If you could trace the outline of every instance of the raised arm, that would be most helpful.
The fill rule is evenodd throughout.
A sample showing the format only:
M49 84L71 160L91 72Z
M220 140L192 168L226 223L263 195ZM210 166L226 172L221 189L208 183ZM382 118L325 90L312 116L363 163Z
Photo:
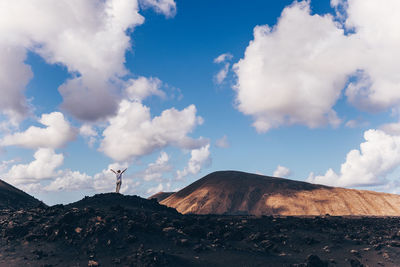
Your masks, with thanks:
M116 172L112 169L110 169L112 172L116 174Z
M124 173L127 169L126 167L121 173Z

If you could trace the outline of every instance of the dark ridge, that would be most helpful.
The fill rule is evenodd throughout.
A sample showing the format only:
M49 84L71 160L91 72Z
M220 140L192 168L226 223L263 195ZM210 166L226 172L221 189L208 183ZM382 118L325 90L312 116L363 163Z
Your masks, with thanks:
M40 206L45 207L47 206L42 202L32 196L13 186L9 184L2 180L0 180L0 209L10 209L14 210L24 208L31 208Z
M148 200L155 199L159 202L167 198L171 195L175 193L176 192L159 192L147 198L150 199Z
M177 213L175 209L171 208L161 205L155 200L150 200L142 198L138 196L125 195L116 193L104 193L100 194L97 194L91 197L87 196L83 199L65 206L67 208L77 208L81 209L86 208L95 208L99 209L110 208L118 206L122 207L126 209L139 209L145 211L162 211L166 212Z

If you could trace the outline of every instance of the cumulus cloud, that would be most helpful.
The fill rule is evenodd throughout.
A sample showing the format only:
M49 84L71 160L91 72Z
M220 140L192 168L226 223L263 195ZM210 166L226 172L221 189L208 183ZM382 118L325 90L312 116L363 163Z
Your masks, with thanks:
M290 176L291 174L291 172L289 168L279 165L278 165L276 170L274 171L273 176L276 177L286 178Z
M391 123L385 124L380 127L380 131L381 130L390 135L399 135L400 137L400 122L395 122L397 123Z
M77 118L82 120L93 121L105 118L115 113L118 107L120 85L124 83L119 79L128 73L124 65L125 61L125 53L131 46L129 34L137 26L143 23L144 19L139 13L139 5L137 0L75 1L64 0L54 1L23 0L19 1L0 1L0 51L0 66L4 66L0 71L0 88L2 94L10 96L7 101L0 101L0 109L4 112L21 116L27 113L27 105L23 92L26 85L32 76L30 69L24 62L27 50L37 53L49 64L63 64L73 76L58 88L63 98L62 107ZM171 0L142 0L143 3L168 16L172 16L176 10L175 2Z
M147 191L147 194L153 195L153 194L163 191L164 187L163 184L159 183L161 184L158 184L158 186L149 188Z
M332 107L338 98L347 78L347 74L355 68L351 60L352 56L351 49L348 49L347 37L343 35L343 30L337 27L330 15L321 16L317 15L310 16L309 2L295 2L292 6L285 8L277 25L273 29L268 26L257 26L254 30L254 39L247 47L244 58L234 65L234 69L238 78L236 86L238 109L245 114L253 116L255 121L253 125L260 133L281 125L298 123L314 127L329 123L336 126L340 121ZM335 55L338 51L344 55L339 57Z
M165 98L166 96L164 92L160 90L162 83L158 78L152 78L140 77L136 79L132 79L128 80L127 85L125 90L128 97L131 100L141 101L151 95L156 95L162 98Z
M80 127L79 131L80 135L81 135L86 138L88 143L89 147L93 147L93 146L97 140L96 138L98 135L98 134L95 129L91 125L87 124L84 124Z
M234 70L237 76L237 82L235 86L237 107L244 114L252 116L254 120L253 126L261 133L283 125L302 124L311 127L318 127L326 124L337 125L341 122L333 108L343 89L348 100L360 109L371 111L389 108L400 104L400 78L397 73L400 66L400 52L397 48L400 44L400 34L396 27L400 23L400 19L395 12L400 6L400 2L394 0L386 1L384 6L377 0L350 0L346 1L330 1L343 17L339 18L331 15L311 15L309 1L295 2L284 10L277 24L272 29L267 25L254 27L254 38L247 47L244 58L234 65ZM351 77L351 82L345 87ZM348 34L345 30L353 33Z
M198 149L193 149L191 152L191 156L187 165L182 171L180 170L177 171L177 179L181 179L185 177L190 174L196 174L200 172L203 167L206 167L211 164L210 152L209 149L210 145L208 144Z
M140 176L146 181L150 181L155 180L160 181L165 173L170 172L172 171L172 167L169 163L169 157L167 153L163 151L162 151L156 161L157 162L150 163L147 167L143 172L138 174L138 176Z
M229 144L228 138L225 134L224 136L216 141L215 145L220 148L226 148L230 147L230 142Z
M17 162L16 161L15 159L11 159L13 160L2 161L0 164L0 173L4 173L9 167L9 165L11 165Z
M19 47L12 47L4 45L0 38L0 93L3 97L0 98L0 110L3 114L8 115L10 119L16 123L28 114L28 105L24 95L25 88L29 81L33 75L30 66L24 63L26 56L26 51Z
M93 188L93 181L92 177L84 173L81 173L77 171L65 170L66 171L62 171L61 175L59 176L55 179L48 185L43 188L43 190L48 191L69 191L91 189Z
M62 165L64 158L63 154L56 154L53 149L47 148L40 148L35 152L33 161L27 164L21 164L13 165L9 171L4 175L5 180L11 183L16 185L20 184L37 183L43 180L54 178L57 174L56 169Z
M312 172L307 179L308 182L337 186L368 186L381 184L385 182L385 177L396 169L400 164L400 135L390 135L380 130L370 129L364 133L365 142L360 144L360 149L351 150L346 157L346 161L341 165L340 172L336 173L333 169L329 169L324 175L316 175Z
M22 132L18 132L10 135L6 135L1 141L0 139L0 145L5 146L9 146L13 145L20 146L28 148L52 148L54 149L62 147L67 143L75 139L77 135L77 130L71 126L62 113L58 112L54 112L49 114L43 114L38 122L47 127L42 128L34 126L29 127L26 131Z
M188 134L191 133L196 126L202 123L202 119L196 115L196 107L191 105L180 111L173 108L165 110L158 116L151 118L150 109L139 102L131 102L124 99L120 104L119 110L117 115L109 119L109 125L103 132L104 139L101 141L100 150L113 159L117 161L123 161L149 154L158 149L161 149L170 145L188 149L197 148L205 144L206 140L200 138L196 140L189 137Z

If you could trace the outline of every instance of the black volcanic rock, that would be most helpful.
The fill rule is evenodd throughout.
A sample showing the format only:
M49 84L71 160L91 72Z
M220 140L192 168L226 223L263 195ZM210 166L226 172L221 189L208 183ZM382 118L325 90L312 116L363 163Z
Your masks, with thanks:
M343 217L335 216L313 217L243 216L211 215L183 215L152 200L112 193L95 195L65 206L61 205L23 209L13 212L6 210L0 210L0 266L179 266L329 266L397 266L400 261L400 217Z
M14 210L22 208L30 208L40 206L46 206L44 203L31 196L28 194L1 180L0 181L0 209L9 209Z
M150 199L155 199L159 202L167 198L176 192L159 192L147 198Z
M79 201L66 205L67 208L98 208L103 209L112 207L117 209L122 207L126 209L131 209L144 211L161 212L168 212L172 213L177 214L176 210L159 204L156 199L149 200L136 196L125 195L116 193L105 193L101 194L97 194L91 197L86 197Z

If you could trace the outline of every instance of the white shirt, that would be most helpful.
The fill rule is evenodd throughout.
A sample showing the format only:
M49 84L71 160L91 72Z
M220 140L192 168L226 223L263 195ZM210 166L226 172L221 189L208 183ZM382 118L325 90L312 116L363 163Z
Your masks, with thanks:
M116 173L117 182L121 182L122 180L122 172L117 173L119 172Z

